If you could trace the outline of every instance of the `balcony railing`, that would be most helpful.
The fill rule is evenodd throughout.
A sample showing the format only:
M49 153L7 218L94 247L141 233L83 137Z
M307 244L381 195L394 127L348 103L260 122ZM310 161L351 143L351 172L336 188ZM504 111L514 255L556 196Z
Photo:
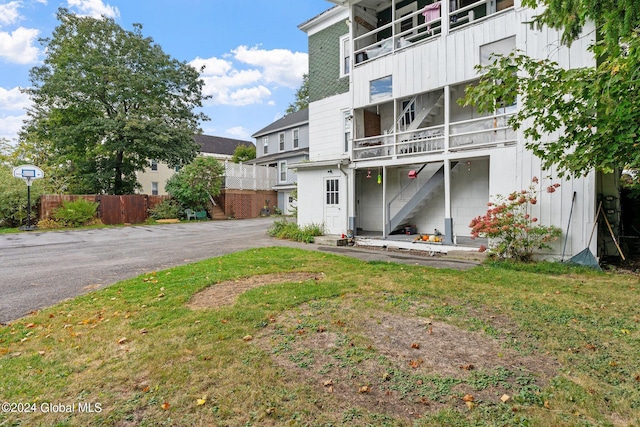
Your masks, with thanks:
M444 134L445 125L433 126L406 132L392 133L365 138L353 139L353 161L391 158L398 158L413 157L420 155L441 153L446 150L455 151L507 145L515 142L517 137L516 133L508 124L508 120L514 113L506 113L493 116L455 122L449 124L449 138L447 147Z
M442 11L432 7L430 14L426 9L433 5L428 5L427 7L396 19L395 21L385 24L353 39L355 66L365 62L408 47L416 43L441 36L443 22L441 16ZM483 19L503 10L513 7L513 0L481 0L448 12L449 29L452 32L464 28L469 24ZM407 24L411 24L410 28L406 28ZM414 19L417 24L412 26Z

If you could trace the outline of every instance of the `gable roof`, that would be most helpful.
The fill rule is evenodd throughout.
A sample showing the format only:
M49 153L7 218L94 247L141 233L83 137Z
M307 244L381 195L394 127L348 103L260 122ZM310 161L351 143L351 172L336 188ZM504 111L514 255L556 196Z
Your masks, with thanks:
M237 146L244 145L248 146L255 145L250 141L233 139L215 136L203 135L195 135L194 138L195 142L200 145L200 152L205 153L228 155L232 156L234 153Z
M309 120L309 109L304 109L293 113L291 113L265 127L252 135L252 137L257 138L264 135L273 133L277 131L287 129L304 124L308 124Z

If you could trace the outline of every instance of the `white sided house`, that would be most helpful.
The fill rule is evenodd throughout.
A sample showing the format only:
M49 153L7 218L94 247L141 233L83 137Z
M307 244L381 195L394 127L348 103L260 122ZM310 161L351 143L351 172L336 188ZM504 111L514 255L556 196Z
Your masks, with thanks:
M488 63L491 53L507 53L517 49L534 58L550 58L566 68L595 66L595 60L586 48L594 41L589 34L568 47L561 45L559 32L550 29L536 30L529 25L535 11L521 6L520 0L453 0L433 3L429 0L329 0L337 6L298 26L309 36L309 161L288 166L296 168L298 179L298 220L300 225L324 223L326 234L352 233L385 239L410 224L420 233L442 232L444 243L451 244L470 235L469 222L485 212L492 197L529 187L533 177L539 177L542 190L532 212L542 224L554 225L563 229L563 236L545 256L557 258L565 248L567 257L580 252L589 245L599 201L616 199L618 194L609 177L591 173L584 178L559 180L554 170L542 170L539 159L526 149L522 130L515 131L505 124L518 105L503 106L490 114L481 114L472 107L463 108L456 101L463 96L465 87L479 80L475 65ZM554 183L562 184L555 193L546 193L543 189ZM594 236L589 246L596 255L598 238Z

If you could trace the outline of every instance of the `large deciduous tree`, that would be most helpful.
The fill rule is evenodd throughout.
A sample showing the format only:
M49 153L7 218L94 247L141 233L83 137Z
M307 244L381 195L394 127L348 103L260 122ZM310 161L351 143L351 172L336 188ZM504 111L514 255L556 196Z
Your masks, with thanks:
M34 67L30 73L32 87L27 90L34 104L23 129L22 138L30 141L47 140L59 157L58 161L70 161L74 191L119 194L131 193L137 188L136 171L143 170L151 158L172 165L186 164L194 158L199 149L192 136L198 132L200 121L208 119L205 115L195 111L203 105L202 82L196 69L167 55L152 39L142 35L142 25L134 24L132 32L125 30L109 18L96 19L76 16L61 8L57 15L59 22L51 38L42 41L46 48L46 58L43 65Z
M510 120L515 129L523 126L528 148L541 158L546 169L556 165L559 175L583 175L594 169L606 172L622 167L640 168L640 32L640 3L636 0L604 0L595 2L583 0L523 0L523 5L531 7L545 6L543 10L535 19L533 25L541 26L546 25L561 30L563 43L569 45L581 35L588 20L596 24L597 42L589 48L597 60L596 67L564 69L553 61L530 58L519 52L497 58L492 65L477 68L483 75L478 85L468 88L462 103L477 106L480 111L492 111L498 103L512 104L520 96L521 100L518 111ZM558 136L549 138L550 134Z

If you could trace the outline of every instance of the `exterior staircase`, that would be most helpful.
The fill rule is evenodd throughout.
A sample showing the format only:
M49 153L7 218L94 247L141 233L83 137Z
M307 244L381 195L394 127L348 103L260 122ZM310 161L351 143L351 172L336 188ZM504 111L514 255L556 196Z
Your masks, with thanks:
M388 202L386 207L387 211L387 218L391 218L385 228L385 233L388 234L396 229L401 225L411 221L417 213L421 211L428 202L440 189L444 184L444 164L435 172L427 182L423 184L409 201L392 217L390 216L391 205L394 201L412 182L407 183L392 200ZM452 172L457 165L457 162L451 162Z
M431 94L427 96L414 96L400 114L396 123L396 128L398 132L410 131L422 128L425 124L429 124L434 121L434 117L438 115L444 105L444 94L440 93L437 97L435 95ZM412 110L417 110L412 120L408 122L406 115ZM388 133L393 132L393 129L389 129Z

